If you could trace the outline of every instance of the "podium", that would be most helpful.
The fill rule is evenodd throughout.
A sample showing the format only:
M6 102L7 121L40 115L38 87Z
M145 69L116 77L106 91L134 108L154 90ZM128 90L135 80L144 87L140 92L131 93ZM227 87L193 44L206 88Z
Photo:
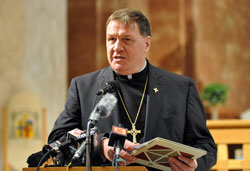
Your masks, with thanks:
M147 167L141 166L119 166L118 169L118 171L149 171L145 168ZM49 167L43 168L45 167L41 167L40 166L39 171L66 171L66 167ZM92 171L115 171L115 167L109 166L104 167L100 166L101 167L97 166L99 167L92 167ZM86 169L86 167L73 167L68 170L70 171L85 171ZM36 169L35 167L31 167L29 168L23 168L23 170L21 171L35 171Z

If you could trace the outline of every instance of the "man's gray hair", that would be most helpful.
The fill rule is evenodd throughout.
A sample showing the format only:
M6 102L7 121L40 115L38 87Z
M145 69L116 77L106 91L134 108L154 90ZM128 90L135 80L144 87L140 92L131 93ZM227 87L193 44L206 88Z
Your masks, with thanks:
M138 24L139 30L141 35L145 37L147 36L151 36L151 29L149 21L145 15L141 12L140 11L127 8L123 9L120 9L116 11L112 14L111 14L107 20L106 24L106 28L110 22L110 21L114 20L118 20L122 22L126 26L133 23L134 22Z

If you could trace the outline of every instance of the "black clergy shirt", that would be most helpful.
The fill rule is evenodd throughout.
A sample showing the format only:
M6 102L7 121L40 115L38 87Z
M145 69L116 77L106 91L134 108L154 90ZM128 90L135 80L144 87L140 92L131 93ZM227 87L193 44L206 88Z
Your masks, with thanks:
M148 63L146 66L141 72L133 74L131 79L127 76L119 75L116 73L114 74L115 78L119 83L120 84L120 88L119 90L126 107L129 114L133 123L134 123L139 107L141 101L144 88L145 87L146 79L148 72ZM138 143L140 143L141 142L144 135L145 120L147 95L147 88L144 97L142 106L136 123L135 126L137 130L141 130L141 133L138 133L136 137ZM133 129L132 128L131 122L130 122L128 117L122 104L120 97L118 95L118 102L120 114L120 122L123 126L123 127L128 129L129 130ZM127 135L127 139L131 141L133 141L133 137L132 135L128 133Z

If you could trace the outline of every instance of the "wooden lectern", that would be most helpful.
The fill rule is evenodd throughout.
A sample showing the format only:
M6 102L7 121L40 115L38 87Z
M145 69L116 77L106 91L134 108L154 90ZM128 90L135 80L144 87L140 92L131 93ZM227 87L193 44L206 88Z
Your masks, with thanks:
M147 167L141 166L119 166L118 169L118 171L149 171L145 168ZM46 168L42 167L38 169L40 170L38 171L66 171L66 167L48 167ZM105 167L92 167L92 171L115 171L115 167L109 166ZM84 167L73 167L68 170L70 171L84 171L87 169ZM23 168L23 170L21 171L34 171L37 169L34 167L32 168Z
M235 170L250 171L250 120L208 120L207 125L216 143L218 148L217 163L211 170L222 171ZM229 145L233 145L234 144L242 145L242 156L237 156L239 157L238 159L236 155L235 158L230 158L229 153L229 149L230 151Z

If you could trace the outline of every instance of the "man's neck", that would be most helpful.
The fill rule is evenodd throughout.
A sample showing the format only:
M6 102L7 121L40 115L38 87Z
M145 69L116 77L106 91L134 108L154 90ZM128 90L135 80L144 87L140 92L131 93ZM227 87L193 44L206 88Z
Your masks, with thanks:
M141 68L136 71L134 71L130 73L126 74L127 73L121 73L115 72L118 74L123 76L132 75L140 72L144 70L147 65L147 61L145 58L144 64Z
M143 67L138 72L135 73L139 73L144 70L146 67L147 66L147 62L145 58L145 63ZM129 80L132 79L132 76L133 74L129 74L129 75L127 75L128 78ZM134 73L134 74L136 74Z
M143 67L137 72L135 72L132 74L123 74L125 75L117 73L115 74L118 75L119 75L124 78L125 77L127 77L128 80L131 80L134 76L139 74L140 73L144 70L145 70L145 69L147 66L147 61L145 58L145 63Z

